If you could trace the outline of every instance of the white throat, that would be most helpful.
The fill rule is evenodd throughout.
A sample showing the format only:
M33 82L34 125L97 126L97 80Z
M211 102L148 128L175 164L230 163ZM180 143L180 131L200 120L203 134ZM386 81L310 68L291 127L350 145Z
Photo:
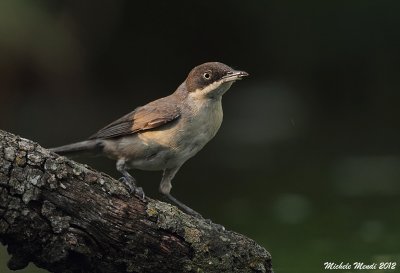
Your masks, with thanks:
M220 97L230 88L234 81L231 81L227 82L223 80L219 80L212 83L201 89L197 89L193 92L192 93L194 97L198 97L199 98L203 97L216 98Z

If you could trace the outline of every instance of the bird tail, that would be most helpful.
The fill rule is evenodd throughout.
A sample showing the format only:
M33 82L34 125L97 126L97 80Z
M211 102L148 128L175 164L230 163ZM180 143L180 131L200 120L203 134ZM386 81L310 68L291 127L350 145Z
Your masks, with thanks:
M66 145L48 149L60 155L72 155L84 153L95 154L101 151L102 146L102 142L99 140L85 140L87 141L83 141Z

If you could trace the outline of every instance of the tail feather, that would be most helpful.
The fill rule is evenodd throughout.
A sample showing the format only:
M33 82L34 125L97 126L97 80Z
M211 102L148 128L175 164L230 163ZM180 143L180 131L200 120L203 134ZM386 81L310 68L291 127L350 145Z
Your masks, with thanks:
M102 147L102 145L101 141L97 140L85 140L87 141L83 141L66 145L48 149L58 154L63 155L67 155L83 153L95 153L100 151Z

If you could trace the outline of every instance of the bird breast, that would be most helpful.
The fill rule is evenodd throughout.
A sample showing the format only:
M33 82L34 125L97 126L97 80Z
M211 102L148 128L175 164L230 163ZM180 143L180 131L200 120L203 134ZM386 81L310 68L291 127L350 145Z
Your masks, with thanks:
M201 104L191 104L195 106L193 106L187 111L189 112L182 117L183 121L180 130L184 131L183 132L181 141L184 147L189 146L197 152L199 150L216 135L222 123L223 118L223 114L221 100L219 99L217 100L211 99L207 100Z
M117 158L122 156L130 161L131 167L144 170L161 170L182 165L187 160L192 157L199 151L215 136L221 125L223 116L221 100L207 100L202 103L190 103L186 104L187 108L181 109L181 115L179 119L155 130L149 130L130 136L122 138L117 141L106 141L105 152L112 158Z
M221 100L207 100L202 103L190 103L186 104L187 108L182 109L180 119L173 125L162 130L150 131L139 135L142 140L153 142L155 139L161 148L162 146L165 153L166 167L180 165L193 156L198 152L215 136L221 125L223 117L223 114Z

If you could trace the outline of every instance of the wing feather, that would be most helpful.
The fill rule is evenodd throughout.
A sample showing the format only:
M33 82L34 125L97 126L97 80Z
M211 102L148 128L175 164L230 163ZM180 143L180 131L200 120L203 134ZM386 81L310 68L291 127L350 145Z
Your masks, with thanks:
M134 134L139 132L156 128L175 120L180 117L180 110L177 106L176 103L170 102L164 98L153 102L141 107L139 107L132 112L111 123L97 132L88 139L106 139L124 136Z

